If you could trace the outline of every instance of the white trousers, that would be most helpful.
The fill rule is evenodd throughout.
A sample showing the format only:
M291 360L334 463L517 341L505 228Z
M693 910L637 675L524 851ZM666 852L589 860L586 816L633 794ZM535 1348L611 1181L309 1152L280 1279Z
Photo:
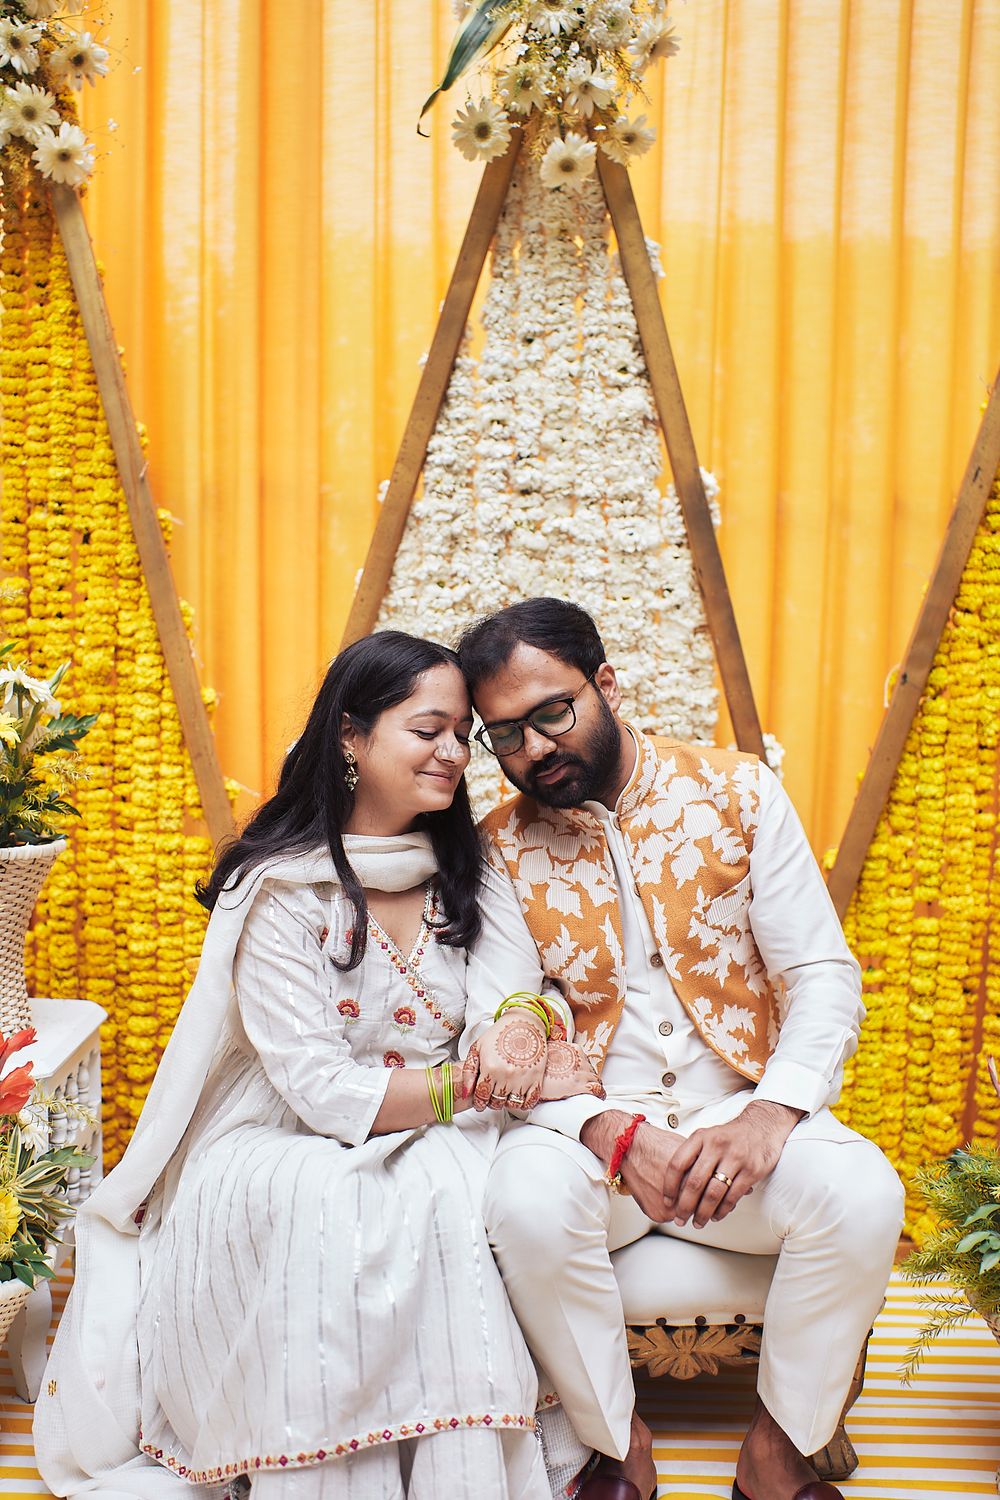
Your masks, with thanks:
M491 1170L485 1207L488 1232L513 1308L535 1359L550 1378L581 1440L600 1452L622 1458L627 1451L634 1395L621 1300L609 1253L652 1231L729 1250L779 1257L766 1304L757 1389L767 1409L804 1456L826 1445L839 1421L861 1347L881 1304L902 1225L903 1190L896 1174L877 1146L844 1127L826 1108L795 1126L773 1172L722 1221L703 1227L653 1224L630 1197L612 1194L602 1180L605 1165L577 1140L537 1126L518 1124L504 1134ZM670 1317L670 1288L664 1287L662 1314ZM722 1112L730 1118L746 1100Z

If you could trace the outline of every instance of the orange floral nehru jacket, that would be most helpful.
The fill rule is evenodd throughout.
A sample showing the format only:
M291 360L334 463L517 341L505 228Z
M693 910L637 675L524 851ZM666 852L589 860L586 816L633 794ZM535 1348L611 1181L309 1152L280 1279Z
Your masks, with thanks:
M634 731L638 744L637 766L614 814L625 838L633 876L663 964L677 994L705 1042L742 1075L758 1081L776 1042L779 1024L778 995L770 984L750 926L750 857L759 810L759 760L755 756L645 736ZM564 993L574 1013L577 1040L600 1069L623 1007L626 985L623 939L614 868L600 821L584 808L551 809L522 794L493 810L483 822L494 861L510 874L545 973Z

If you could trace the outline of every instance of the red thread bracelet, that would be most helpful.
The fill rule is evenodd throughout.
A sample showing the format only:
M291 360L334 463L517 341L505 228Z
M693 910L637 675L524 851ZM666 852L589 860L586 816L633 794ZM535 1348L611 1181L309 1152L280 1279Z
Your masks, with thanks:
M617 1192L622 1191L622 1184L620 1168L632 1144L639 1125L647 1120L643 1114L635 1114L629 1123L616 1139L612 1154L604 1180L611 1189Z

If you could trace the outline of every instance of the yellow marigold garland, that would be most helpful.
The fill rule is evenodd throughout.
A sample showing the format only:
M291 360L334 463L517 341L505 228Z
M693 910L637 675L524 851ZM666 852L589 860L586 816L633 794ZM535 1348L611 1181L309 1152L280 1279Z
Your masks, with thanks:
M1000 1122L1000 1103L990 1086L984 1059L1000 1052L1000 870L998 865L998 754L1000 719L1000 485L993 488L882 815L844 924L848 940L863 965L868 1017L857 1056L847 1068L840 1117L882 1145L910 1187L916 1166L945 1156L963 1141L968 1089L974 1079L977 1137L994 1139ZM918 1198L911 1196L909 1229L919 1235L926 1223Z
M130 1134L191 977L203 937L205 916L192 897L194 883L210 869L211 848L202 828L198 797L117 472L89 353L46 191L36 177L2 183L3 247L0 263L2 434L1 570L26 580L23 593L4 608L4 631L23 640L37 673L49 672L68 656L74 665L61 696L68 711L101 714L81 748L91 778L74 790L82 821L70 829L70 848L54 867L39 902L27 954L29 985L35 994L91 997L110 1012L103 1038L105 1144L109 1165L119 1158Z

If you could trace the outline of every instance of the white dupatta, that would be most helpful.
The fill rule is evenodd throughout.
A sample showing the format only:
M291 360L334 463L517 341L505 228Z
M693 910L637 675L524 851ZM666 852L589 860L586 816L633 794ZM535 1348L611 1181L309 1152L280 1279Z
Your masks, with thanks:
M76 1280L62 1318L36 1407L34 1431L38 1470L54 1495L98 1494L104 1500L153 1499L193 1487L139 1451L140 1377L136 1329L139 1290L139 1230L134 1218L169 1162L176 1157L217 1053L219 1041L234 1003L233 966L245 920L265 879L308 885L339 881L329 851L318 851L266 864L221 898L210 917L196 979L182 1008L132 1138L120 1163L99 1185L76 1217ZM345 837L345 849L363 884L380 889L406 889L427 879L436 867L427 834L415 833L392 838Z

